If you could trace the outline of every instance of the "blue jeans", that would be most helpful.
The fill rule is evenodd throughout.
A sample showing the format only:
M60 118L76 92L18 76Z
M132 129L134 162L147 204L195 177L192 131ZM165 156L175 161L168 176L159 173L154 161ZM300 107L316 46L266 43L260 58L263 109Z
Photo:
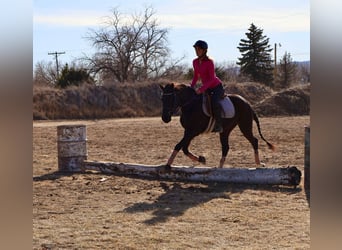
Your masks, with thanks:
M221 111L221 107L219 103L219 101L223 98L224 94L224 91L223 86L224 85L220 84L219 85L211 89L208 89L207 92L210 96L211 94L211 101L213 109L214 116L216 116L216 115L218 111L220 112ZM216 110L216 114L215 113Z

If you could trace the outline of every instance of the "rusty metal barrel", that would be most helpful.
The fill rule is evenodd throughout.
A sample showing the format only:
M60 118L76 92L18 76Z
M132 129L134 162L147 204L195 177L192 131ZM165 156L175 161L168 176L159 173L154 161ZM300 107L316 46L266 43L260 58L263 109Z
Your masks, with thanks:
M83 163L87 158L87 153L86 140L87 142L86 133L86 125L63 125L57 127L57 134L58 142L57 140L58 154L58 167L59 171L64 172L79 172L83 171Z
M310 126L306 126L305 128L305 132L304 151L304 186L305 190L310 190Z

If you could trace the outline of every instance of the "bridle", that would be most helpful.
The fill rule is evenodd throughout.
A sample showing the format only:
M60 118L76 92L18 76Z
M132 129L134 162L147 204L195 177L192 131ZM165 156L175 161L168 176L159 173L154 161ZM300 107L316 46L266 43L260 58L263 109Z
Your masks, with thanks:
M171 114L171 116L179 111L180 108L183 108L190 104L194 99L198 97L199 96L195 95L191 98L188 100L183 104L180 101L180 99L178 95L176 95L175 91L173 91L169 93L163 93L162 95L162 99L166 96L173 96L172 104L171 106L173 107L165 107L164 105L164 110L165 108L170 116Z
M162 96L162 100L164 100L164 97L168 96L172 96L173 97L172 101L172 105L169 105L172 107L165 107L164 105L164 109L167 110L168 114L171 116L176 113L178 112L178 110L182 107L179 104L179 99L177 95L176 96L175 91L174 91L170 93L163 93ZM165 103L162 104L165 105Z

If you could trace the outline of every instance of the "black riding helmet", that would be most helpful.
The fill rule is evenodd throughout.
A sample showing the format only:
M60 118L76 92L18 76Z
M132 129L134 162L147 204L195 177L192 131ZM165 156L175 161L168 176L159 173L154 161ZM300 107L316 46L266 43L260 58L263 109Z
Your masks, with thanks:
M203 49L208 49L208 45L205 41L201 40L200 40L196 41L196 43L192 46L195 47L199 47Z

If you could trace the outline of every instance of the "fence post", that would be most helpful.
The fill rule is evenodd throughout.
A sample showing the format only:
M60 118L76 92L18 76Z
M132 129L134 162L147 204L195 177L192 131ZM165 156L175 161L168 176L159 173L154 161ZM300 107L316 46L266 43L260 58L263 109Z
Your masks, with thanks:
M305 146L304 155L305 153L304 160L304 186L305 190L309 191L310 189L310 126L305 126Z

